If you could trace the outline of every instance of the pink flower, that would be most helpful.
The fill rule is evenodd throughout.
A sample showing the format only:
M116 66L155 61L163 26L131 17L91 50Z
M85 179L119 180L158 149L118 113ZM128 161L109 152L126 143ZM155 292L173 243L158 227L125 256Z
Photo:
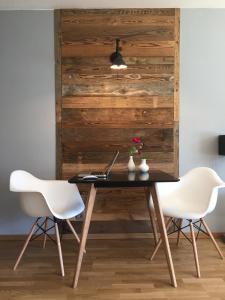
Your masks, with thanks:
M141 138L139 137L135 137L131 139L133 140L132 141L135 143L141 143Z
M132 155L136 154L141 155L141 154L144 144L141 139L140 137L136 136L132 138L132 142L135 144L129 148L129 154Z

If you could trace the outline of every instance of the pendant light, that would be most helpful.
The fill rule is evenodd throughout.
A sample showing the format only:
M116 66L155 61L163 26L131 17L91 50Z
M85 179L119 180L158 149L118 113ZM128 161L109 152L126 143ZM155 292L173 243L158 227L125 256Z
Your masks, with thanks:
M111 68L111 69L118 70L126 69L127 67L127 66L120 52L119 44L120 40L118 39L116 39L116 52L112 53L110 57L111 63L112 63Z

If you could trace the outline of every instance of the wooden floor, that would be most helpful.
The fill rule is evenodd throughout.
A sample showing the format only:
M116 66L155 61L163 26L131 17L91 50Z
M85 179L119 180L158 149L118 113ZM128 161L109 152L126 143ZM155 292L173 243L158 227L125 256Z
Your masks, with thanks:
M182 239L178 248L175 244L175 240L170 240L178 283L178 288L171 287L163 253L161 249L152 263L147 259L153 248L153 239L132 239L128 240L89 240L78 287L75 291L71 287L76 257L78 250L76 243L72 240L63 241L63 248L66 277L61 278L56 246L48 240L46 249L42 249L39 241L33 241L15 273L12 269L18 251L22 245L22 241L0 241L0 300L26 300L66 300L79 299L106 300L125 299L129 300L154 299L209 299L214 300L225 299L225 261L221 260L208 239L198 239L198 246L202 278L197 280L196 276L192 248L188 242ZM225 244L220 242L223 252L225 254Z

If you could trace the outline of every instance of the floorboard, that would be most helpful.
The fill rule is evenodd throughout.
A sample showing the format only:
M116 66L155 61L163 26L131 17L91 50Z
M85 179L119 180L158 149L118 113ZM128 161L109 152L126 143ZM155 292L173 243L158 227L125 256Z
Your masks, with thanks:
M122 239L120 240L88 240L87 253L84 258L80 279L77 290L71 288L78 246L73 240L66 240L62 241L65 270L65 278L60 277L60 270L56 246L48 239L46 249L42 249L42 241L33 241L29 246L18 268L14 273L12 269L17 254L22 246L22 241L0 241L0 300L69 300L110 300L121 299L125 300L158 299L172 300L177 299L205 299L218 300L225 299L225 260L221 260L209 239L199 239L197 243L202 277L199 280L196 276L192 246L183 238L177 248L175 238L170 241L178 284L178 288L173 288L170 284L165 258L161 249L152 263L148 259L153 249L153 239ZM223 253L225 253L225 244L219 241Z

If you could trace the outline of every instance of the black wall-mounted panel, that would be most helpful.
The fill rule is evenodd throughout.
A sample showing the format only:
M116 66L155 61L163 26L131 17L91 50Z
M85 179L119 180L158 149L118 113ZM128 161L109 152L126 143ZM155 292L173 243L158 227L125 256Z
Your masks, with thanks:
M218 140L218 145L219 147L218 146L219 151L219 155L225 155L225 135L219 135Z

